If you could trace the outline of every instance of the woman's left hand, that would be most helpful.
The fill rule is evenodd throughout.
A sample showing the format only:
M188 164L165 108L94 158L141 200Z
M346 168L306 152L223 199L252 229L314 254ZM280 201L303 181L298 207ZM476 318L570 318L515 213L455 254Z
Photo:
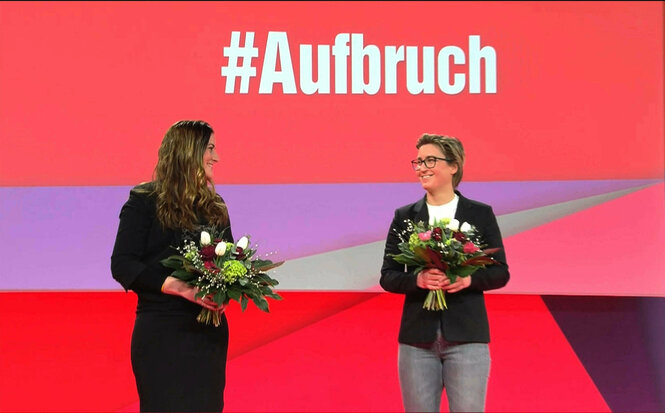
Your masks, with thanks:
M449 293L453 293L458 292L470 286L471 282L471 275L466 277L457 277L456 281L452 283L447 284L442 288L445 292Z

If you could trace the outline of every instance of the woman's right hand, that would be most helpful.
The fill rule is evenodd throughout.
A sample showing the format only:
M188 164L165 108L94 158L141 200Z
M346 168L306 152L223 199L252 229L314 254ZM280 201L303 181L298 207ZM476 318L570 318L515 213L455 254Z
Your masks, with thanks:
M162 286L162 290L165 294L176 295L180 296L205 308L214 311L223 312L228 304L217 305L210 296L196 298L196 295L199 291L198 287L192 286L181 280L171 276L168 276L165 280Z
M417 286L423 289L436 290L442 289L444 286L450 282L445 273L440 270L436 268L429 268L425 269L418 273L417 278Z

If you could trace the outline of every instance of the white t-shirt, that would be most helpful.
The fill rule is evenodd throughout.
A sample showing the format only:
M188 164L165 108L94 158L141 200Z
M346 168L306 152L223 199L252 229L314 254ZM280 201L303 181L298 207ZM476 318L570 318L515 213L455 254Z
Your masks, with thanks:
M456 193L452 200L445 204L435 206L428 203L427 204L428 211L429 215L429 223L431 226L434 222L434 220L439 220L446 218L453 219L455 215L459 199L458 195Z

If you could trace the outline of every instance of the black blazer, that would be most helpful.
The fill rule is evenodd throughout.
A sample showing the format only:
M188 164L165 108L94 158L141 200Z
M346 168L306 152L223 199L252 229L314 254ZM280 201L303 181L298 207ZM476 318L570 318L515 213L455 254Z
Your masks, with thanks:
M183 231L163 228L156 215L156 195L152 192L155 184L147 183L136 186L130 191L129 198L121 209L118 230L111 258L111 270L113 278L121 284L125 290L134 290L139 296L137 312L160 312L171 311L193 313L200 311L201 307L178 296L161 293L161 287L166 278L173 270L163 266L159 261L179 252L174 248L183 244ZM228 242L233 242L230 223L222 238Z
M390 227L386 242L380 281L382 288L389 292L405 294L403 309L398 341L405 344L419 344L430 343L436 340L436 333L439 326L445 339L450 342L489 342L490 336L483 291L503 287L509 281L509 272L501 234L491 206L464 197L456 190L459 199L455 217L460 223L467 222L477 228L488 248L498 247L502 249L492 256L500 264L494 264L478 270L471 276L471 285L462 291L446 294L447 309L440 311L431 311L422 308L428 290L419 288L416 283L416 276L409 267L406 272L404 267L387 254L397 254L400 240L397 234L406 228L404 220L409 219L429 223L429 216L426 204L426 197L416 202L397 209Z

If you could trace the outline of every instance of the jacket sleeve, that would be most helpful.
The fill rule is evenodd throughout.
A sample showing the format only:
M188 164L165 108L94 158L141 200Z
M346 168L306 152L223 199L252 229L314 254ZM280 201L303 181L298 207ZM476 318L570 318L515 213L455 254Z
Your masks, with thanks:
M381 271L380 284L383 289L390 292L406 294L416 292L421 290L416 283L416 276L413 272L409 272L405 265L397 263L392 257L392 254L399 254L398 244L401 242L399 235L405 228L404 219L400 217L398 210L396 210L386 240L382 266Z
M500 250L491 256L498 262L478 270L471 275L471 282L470 289L482 291L496 289L500 288L506 285L510 277L505 251L499 227L495 216L491 207L488 207L482 220L482 225L479 229L488 248L500 248Z
M162 285L168 274L161 265L153 264L149 266L146 262L148 253L147 249L149 236L155 217L154 205L148 201L146 194L141 194L131 190L129 199L123 206L120 213L120 220L111 259L111 270L113 278L121 284L125 290L160 292Z

